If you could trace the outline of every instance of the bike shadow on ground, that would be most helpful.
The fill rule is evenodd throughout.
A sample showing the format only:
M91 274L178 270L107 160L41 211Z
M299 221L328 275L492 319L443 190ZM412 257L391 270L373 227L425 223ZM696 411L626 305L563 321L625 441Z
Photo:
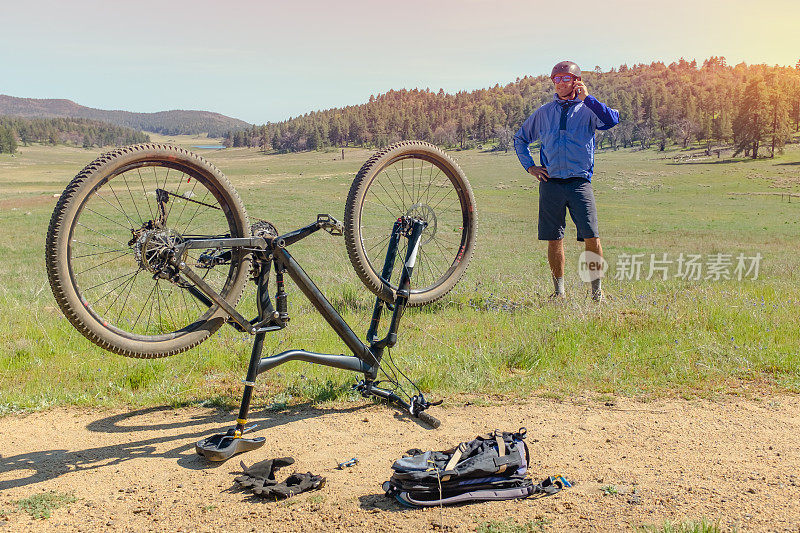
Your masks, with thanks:
M91 443L93 433L117 434L122 433L131 434L133 438L128 442L121 442L77 450L53 449L32 452L11 456L0 453L0 492L7 489L21 487L57 478L70 472L94 470L141 458L161 458L175 461L184 468L196 470L231 467L238 471L238 461L217 463L209 461L195 453L194 447L196 442L215 433L224 432L235 424L235 415L226 410L218 409L206 414L199 414L188 420L182 419L151 424L136 421L137 417L163 413L165 419L180 416L180 409L164 406L139 409L110 416L89 423L86 427L89 433L85 438ZM258 424L254 436L261 431L300 420L331 414L356 412L370 405L361 404L343 408L318 408L309 402L288 407L278 412L268 410L252 413L250 422ZM156 436L140 439L135 439L135 434L142 431L159 432ZM7 479L12 472L31 473L11 479ZM157 449L166 443L177 443L166 451Z

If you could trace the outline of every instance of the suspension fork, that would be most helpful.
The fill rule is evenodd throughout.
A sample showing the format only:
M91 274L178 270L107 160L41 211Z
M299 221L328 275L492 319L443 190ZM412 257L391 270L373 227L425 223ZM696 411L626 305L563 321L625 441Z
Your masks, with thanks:
M394 224L390 237L386 256L381 275L382 280L390 280L394 268L399 241L401 236L402 220L398 219ZM376 297L369 329L367 333L367 341L371 343L378 341L377 330L379 326L381 316L384 305L388 305L378 297Z

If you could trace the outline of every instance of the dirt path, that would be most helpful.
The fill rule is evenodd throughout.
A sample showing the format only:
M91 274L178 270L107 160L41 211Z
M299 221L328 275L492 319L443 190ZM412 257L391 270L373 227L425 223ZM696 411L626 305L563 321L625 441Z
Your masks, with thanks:
M439 430L429 430L383 406L348 406L337 409L295 409L283 413L257 412L253 418L268 441L264 447L221 464L208 464L192 451L195 440L226 427L235 416L206 408L98 411L63 409L0 419L0 512L0 530L70 530L261 531L473 531L481 523L509 519L550 530L624 530L644 524L701 519L719 520L721 527L757 531L800 531L800 403L795 396L754 400L728 399L718 402L673 400L645 403L622 399L612 406L575 402L559 403L543 400L484 407L467 406L436 410L444 422ZM408 510L381 495L380 484L389 476L391 463L408 448L442 449L496 427L511 430L526 425L532 458L531 471L535 479L560 472L576 482L575 487L548 498L477 504L445 509ZM266 458L287 455L295 456L297 469L327 476L327 484L322 490L277 503L262 502L236 489L233 480L241 459L249 464ZM55 511L47 521L33 521L25 512L11 512L12 501L50 490L74 493L78 501ZM335 464L355 456L361 463L343 471L334 469ZM613 485L619 493L604 495L601 488Z

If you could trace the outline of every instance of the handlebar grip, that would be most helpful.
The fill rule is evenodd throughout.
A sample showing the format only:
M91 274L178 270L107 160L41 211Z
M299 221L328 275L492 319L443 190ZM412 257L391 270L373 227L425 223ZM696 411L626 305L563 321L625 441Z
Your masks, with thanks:
M421 411L417 416L420 420L434 429L440 427L441 421L429 414L425 411Z

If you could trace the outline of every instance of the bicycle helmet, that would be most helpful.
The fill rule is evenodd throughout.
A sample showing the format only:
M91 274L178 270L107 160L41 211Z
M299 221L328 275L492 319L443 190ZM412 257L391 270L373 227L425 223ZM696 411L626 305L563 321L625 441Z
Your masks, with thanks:
M551 73L551 78L557 74L562 73L571 74L577 78L581 78L581 71L577 64L573 62L569 61L561 61L554 66Z

